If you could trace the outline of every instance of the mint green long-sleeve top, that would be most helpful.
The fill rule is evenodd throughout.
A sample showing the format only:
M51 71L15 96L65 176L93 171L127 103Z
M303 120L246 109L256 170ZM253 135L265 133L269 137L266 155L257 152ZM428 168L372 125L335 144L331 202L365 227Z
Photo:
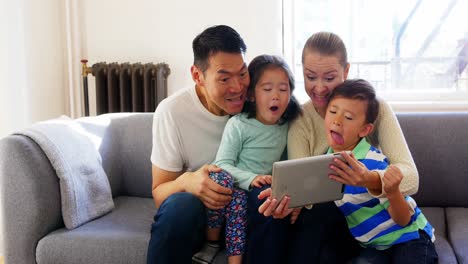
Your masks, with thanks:
M258 175L271 175L273 163L280 160L287 143L288 124L278 125L266 125L253 118L247 118L246 114L242 113L230 118L224 130L222 139L217 154L215 164L231 174L235 180L235 185L245 190L249 190L252 180Z

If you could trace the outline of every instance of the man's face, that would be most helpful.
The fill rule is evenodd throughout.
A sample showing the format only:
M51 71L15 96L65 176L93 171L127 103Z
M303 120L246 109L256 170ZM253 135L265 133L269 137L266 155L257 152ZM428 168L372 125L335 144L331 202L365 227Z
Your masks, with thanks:
M196 68L192 68L192 74L197 84L201 90L202 95L200 99L206 108L212 113L220 116L229 114L233 115L241 112L245 101L247 89L250 81L248 70L242 53L232 53L218 52L210 56L208 63L208 69L203 73ZM198 70L198 80L193 73Z

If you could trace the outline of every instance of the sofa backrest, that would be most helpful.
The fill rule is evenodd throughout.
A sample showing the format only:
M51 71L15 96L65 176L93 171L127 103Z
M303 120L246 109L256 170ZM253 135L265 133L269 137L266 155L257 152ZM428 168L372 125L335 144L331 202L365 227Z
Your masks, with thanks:
M99 148L102 159L103 167L110 181L113 196L121 195L143 197L151 198L151 187L152 181L151 168L152 168L150 159L152 144L152 127L153 113L119 113L115 114L106 114L95 117L88 117L77 120L91 133L98 135L103 138Z
M468 133L468 113L398 113L397 116L419 172L419 191L414 197L420 206L468 206L468 141L466 137ZM151 198L151 163L150 159L152 144L152 129L153 113L133 113L131 114L108 114L97 117L79 119L88 130L104 135L104 139L99 150L103 159L103 166L110 180L113 195L127 195ZM94 122L96 118L102 119L98 122ZM86 120L94 120L87 124Z
M468 142L467 138L468 134L468 113L398 113L397 116L415 162L419 173L419 190L417 194L413 196L419 206L439 206L443 207L458 206L468 207Z

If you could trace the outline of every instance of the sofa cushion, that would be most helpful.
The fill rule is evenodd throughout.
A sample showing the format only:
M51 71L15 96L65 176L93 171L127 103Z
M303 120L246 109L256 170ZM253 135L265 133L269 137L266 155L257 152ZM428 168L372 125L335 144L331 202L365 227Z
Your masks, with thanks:
M468 208L446 208L447 221L448 227L448 237L457 257L459 263L468 263Z
M114 198L115 209L110 213L100 218L72 230L68 230L63 228L55 231L42 238L38 243L36 251L36 263L130 263L146 263L146 258L151 226L155 209L153 200L148 198L126 197L121 197Z
M434 207L422 207L421 210L435 230L435 234L436 238L435 243L434 242L439 258L439 263L457 263L456 257L454 252L448 240L446 230L445 212L444 208Z

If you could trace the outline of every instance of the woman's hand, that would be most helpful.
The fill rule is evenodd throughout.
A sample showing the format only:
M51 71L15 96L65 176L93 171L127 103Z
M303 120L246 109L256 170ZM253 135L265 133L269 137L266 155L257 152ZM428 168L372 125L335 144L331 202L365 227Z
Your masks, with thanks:
M360 162L355 158L354 154L349 154L345 152L340 152L345 160L345 162L338 158L334 158L334 163L329 166L337 174L330 174L329 177L334 180L343 184L354 186L358 186L367 188L373 193L381 194L382 188L380 178L377 172L373 171L369 171L365 165Z
M260 188L265 185L271 185L272 183L272 176L270 175L257 175L253 180L250 185L255 187Z
M257 211L267 217L272 216L276 219L281 219L285 217L290 214L294 210L289 208L290 197L286 196L279 201L275 198L271 197L271 191L272 193L271 187L262 191L258 196L259 200L266 199Z
M291 214L290 221L291 224L294 224L296 221L301 211L302 207L298 208L294 208Z

